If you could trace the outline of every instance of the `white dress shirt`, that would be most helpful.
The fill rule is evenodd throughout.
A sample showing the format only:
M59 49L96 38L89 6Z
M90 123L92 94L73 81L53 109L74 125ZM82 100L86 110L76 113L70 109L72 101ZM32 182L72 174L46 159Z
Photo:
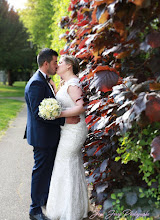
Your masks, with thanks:
M55 97L55 93L54 90L52 86L49 82L47 82L50 87L52 92L54 95ZM40 73L41 72L45 79L46 79L46 77L47 75L39 69Z

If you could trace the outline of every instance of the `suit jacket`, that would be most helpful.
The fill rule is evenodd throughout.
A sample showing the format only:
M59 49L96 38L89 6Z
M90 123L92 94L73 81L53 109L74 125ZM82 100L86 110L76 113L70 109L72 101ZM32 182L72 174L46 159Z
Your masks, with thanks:
M38 114L39 110L38 106L39 106L41 101L45 98L55 98L53 93L46 80L40 71L38 70L31 78L27 84L25 88L25 98L27 105L27 122L25 134L24 138L27 138L28 143L33 146L35 147L48 148L52 147L57 148L60 137L60 125L64 125L65 119L61 118L53 120L45 120L41 118L40 118Z

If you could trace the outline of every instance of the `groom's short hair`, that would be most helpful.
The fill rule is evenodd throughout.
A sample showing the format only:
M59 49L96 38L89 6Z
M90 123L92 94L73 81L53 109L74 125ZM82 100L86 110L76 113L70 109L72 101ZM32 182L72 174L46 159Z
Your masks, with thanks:
M39 53L37 57L37 62L39 67L41 67L46 60L49 64L50 63L53 57L54 56L58 56L58 53L57 52L53 50L48 48L43 48L45 49L42 49Z

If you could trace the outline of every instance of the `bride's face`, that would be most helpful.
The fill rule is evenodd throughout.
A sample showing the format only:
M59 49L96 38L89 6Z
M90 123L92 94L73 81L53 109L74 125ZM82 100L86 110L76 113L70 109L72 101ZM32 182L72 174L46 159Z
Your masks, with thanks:
M63 57L61 57L58 64L57 74L60 76L64 76L62 75L64 74L68 71L69 67L69 64L66 64L66 63Z

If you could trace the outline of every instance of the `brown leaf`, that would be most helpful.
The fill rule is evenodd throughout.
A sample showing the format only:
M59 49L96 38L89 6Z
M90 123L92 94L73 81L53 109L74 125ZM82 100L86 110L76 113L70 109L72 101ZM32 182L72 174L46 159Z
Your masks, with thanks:
M150 5L151 3L151 1L149 0L129 0L129 2L131 2L138 6L139 7L144 7L144 8Z
M160 136L156 136L158 137L154 138L151 144L151 154L150 155L154 158L154 162L158 160L160 160Z
M151 33L147 36L147 43L153 48L155 48L160 47L160 32L155 31Z
M119 21L115 21L114 23L114 27L116 31L120 34L121 38L122 36L126 36L127 38L127 32L125 30L125 26L123 22Z

